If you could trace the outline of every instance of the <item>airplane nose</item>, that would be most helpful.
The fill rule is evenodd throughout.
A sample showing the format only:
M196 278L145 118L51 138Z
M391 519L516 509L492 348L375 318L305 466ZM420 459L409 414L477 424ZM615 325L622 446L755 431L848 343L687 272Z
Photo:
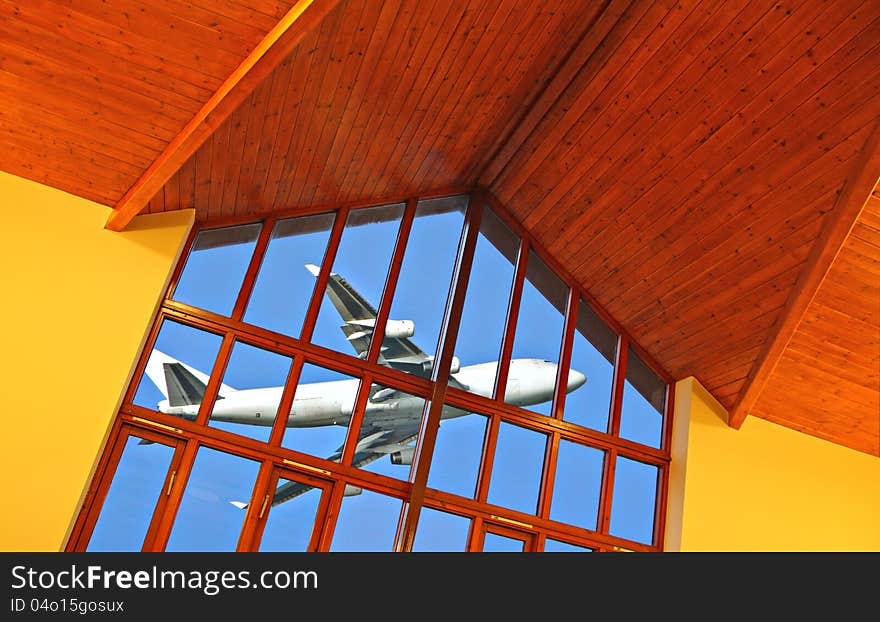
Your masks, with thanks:
M570 369L568 376L567 391L570 392L578 388L583 385L586 381L586 376L582 373L574 369Z

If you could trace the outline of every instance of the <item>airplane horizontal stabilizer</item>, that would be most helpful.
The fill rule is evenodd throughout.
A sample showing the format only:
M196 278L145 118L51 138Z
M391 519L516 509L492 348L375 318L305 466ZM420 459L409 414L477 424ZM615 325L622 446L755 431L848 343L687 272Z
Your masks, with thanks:
M238 501L230 501L229 503L239 509L245 510L249 504Z

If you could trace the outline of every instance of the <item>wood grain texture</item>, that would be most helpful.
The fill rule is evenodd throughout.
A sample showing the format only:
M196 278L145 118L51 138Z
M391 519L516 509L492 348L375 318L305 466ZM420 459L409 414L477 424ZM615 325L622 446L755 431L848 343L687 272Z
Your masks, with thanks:
M232 113L263 79L273 71L296 46L335 6L338 0L298 0L290 9L254 47L223 81L218 88L175 135L142 175L126 192L116 205L105 226L109 229L121 232L180 167ZM229 136L229 127L222 127L217 132L219 143L210 146L218 155L210 176L217 181L214 186L214 200L209 205L209 214L219 215L219 208L222 198L222 187L225 181L218 179L223 164L218 154L229 153L225 146Z
M6 171L109 205L115 205L249 52L278 21L277 13L294 3L275 0L222 0L218 2L175 0L104 2L97 0L1 0L0 9L0 167ZM165 194L177 202L177 194L165 192L151 209L159 209Z
M344 3L313 32L250 95L227 123L236 127L218 129L217 137L228 132L231 149L211 183L235 189L233 198L224 200L223 216L263 213L305 205L357 202L376 197L405 195L417 190L473 184L476 170L511 122L549 84L571 48L589 31L603 5L573 1L527 3L505 0L486 2L471 0L439 1L394 0L381 3L352 0ZM195 203L209 205L209 198L196 193ZM199 220L214 216L213 212L199 210ZM212 149L206 141L201 151Z
M753 407L752 414L880 457L880 398L880 242L880 198L871 197L807 309Z
M730 413L730 425L738 428L754 403L763 391L766 382L785 351L817 292L821 287L832 265L880 179L880 118L872 127L858 156L855 160L836 199L833 212L826 218L821 231L812 248L807 264L789 295L785 308L780 315L764 350L755 362L748 376L744 390Z
M793 297L880 112L880 3L860 0L535 0L388 0L343 0L257 83L190 156L181 151L166 181L146 198L144 212L195 208L199 223L258 217L286 210L403 198L442 188L486 188L673 378L695 376L728 409L741 401ZM113 4L92 0L0 1L0 166L6 170L113 206L134 184L291 6L283 0L134 0ZM875 453L878 420L875 295L879 215L866 208L759 394L751 413L868 453Z

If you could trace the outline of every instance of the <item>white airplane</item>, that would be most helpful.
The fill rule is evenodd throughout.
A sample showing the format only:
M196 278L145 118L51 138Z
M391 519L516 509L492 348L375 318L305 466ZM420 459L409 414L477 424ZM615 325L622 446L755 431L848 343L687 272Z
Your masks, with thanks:
M352 466L359 467L387 455L393 464L411 465L424 404L421 398L374 384L366 407ZM287 427L345 426L349 423L359 384L358 379L303 384L298 386L287 422ZM190 419L195 419L208 381L207 374L154 349L147 364L146 374L166 398L157 404L160 412ZM262 426L273 425L283 386L239 390L222 383L211 414L212 420ZM360 358L365 358L369 349L377 314L376 310L341 276L331 273L326 293L344 322L340 327ZM527 406L552 400L558 365L548 360L525 358L511 360L505 397L506 403ZM415 323L409 320L388 320L378 363L430 378L434 359L408 339L415 334ZM453 357L449 380L450 385L491 398L496 375L497 361L461 367L458 357ZM286 501L309 490L308 486L293 481L277 487L272 505ZM568 372L566 391L571 392L586 383L585 375L573 369ZM466 410L444 405L441 421L469 414ZM346 496L360 494L361 488L347 485ZM341 460L341 447L328 460ZM318 267L307 264L308 271L317 276ZM233 502L237 507L244 508L246 503Z

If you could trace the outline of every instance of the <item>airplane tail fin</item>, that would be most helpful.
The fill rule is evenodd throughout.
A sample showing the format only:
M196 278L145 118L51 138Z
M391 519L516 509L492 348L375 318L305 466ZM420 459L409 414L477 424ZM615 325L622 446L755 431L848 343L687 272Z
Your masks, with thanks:
M170 406L184 406L201 404L206 388L206 384L200 380L180 363L163 363L163 367Z
M180 406L197 404L201 402L209 378L207 374L181 362L154 348L152 352L145 371L146 374L172 406ZM222 383L218 394L220 398L237 390Z

